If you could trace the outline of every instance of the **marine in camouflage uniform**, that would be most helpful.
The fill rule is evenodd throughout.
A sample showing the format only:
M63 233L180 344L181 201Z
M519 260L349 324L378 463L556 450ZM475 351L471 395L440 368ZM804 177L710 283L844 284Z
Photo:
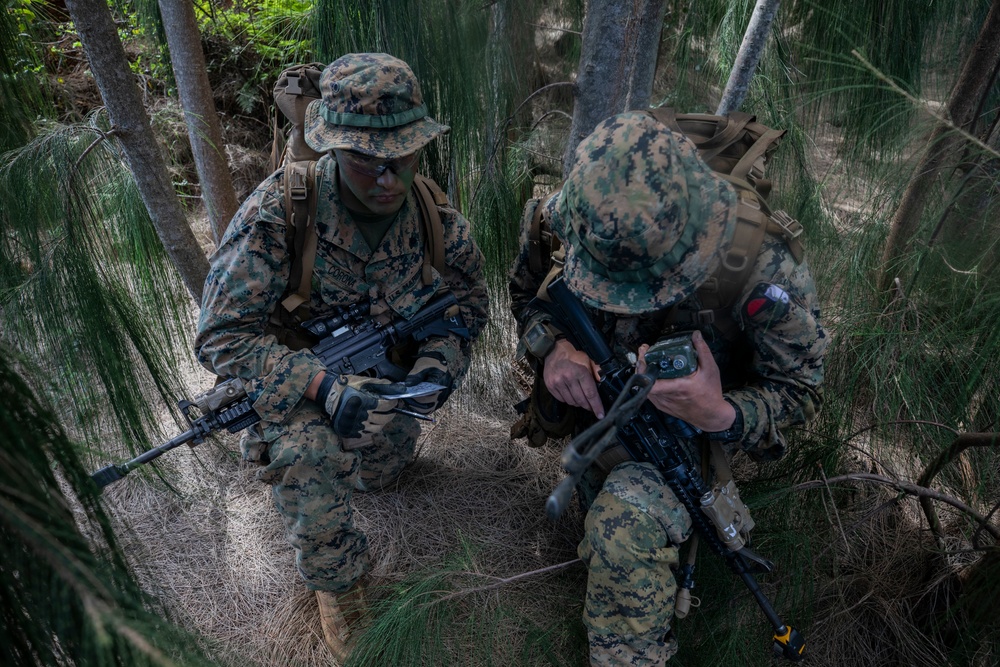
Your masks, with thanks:
M648 398L655 407L695 426L729 455L742 450L758 461L778 459L786 448L781 429L806 422L815 415L821 403L822 361L828 340L821 325L815 288L806 262L796 262L783 239L767 236L756 258L755 268L727 318L699 326L697 314L703 309L695 290L710 278L732 239L736 221L736 195L731 185L716 175L698 156L693 144L644 113L630 112L603 121L577 149L575 165L559 193L545 200L530 200L523 219L522 248L511 273L512 310L523 332L548 316L527 306L546 278L530 268L528 227L537 206L544 206L553 231L565 247L564 281L586 306L589 316L621 359L635 359L642 373L646 346L679 329L693 329L700 368L689 377L657 380ZM590 502L579 554L589 568L584 618L589 633L591 665L662 665L677 651L671 628L677 587L673 571L678 565L678 546L690 536L691 520L654 465L627 460L614 466L613 453L601 463L612 470L583 496ZM594 378L598 368L555 329L556 345L541 359L531 360L556 400L604 416ZM683 440L693 461L699 461L700 438Z
M282 168L267 178L241 206L210 262L195 347L201 364L219 376L244 378L260 415L259 446L243 450L264 464L258 478L272 485L274 502L286 525L288 542L295 548L297 567L308 588L332 594L348 591L369 567L366 537L352 522L351 497L355 489L373 489L392 481L413 458L419 426L415 418L392 412L396 402L372 393L384 382L350 376L335 378L303 343L288 345L275 316L288 286L293 248L288 247L285 201L282 191ZM316 231L318 238L310 299L310 317L330 316L335 308L369 301L372 317L411 317L438 293L449 289L456 297L473 340L487 318L487 296L482 273L483 256L471 238L469 222L453 208L439 207L444 232L445 270L433 270L430 284L422 277L425 247L413 181L419 149L449 129L428 117L417 81L405 62L384 54L351 54L325 67L320 82L322 98L309 104L304 130L309 146L325 155L316 163ZM452 335L427 339L409 360L417 368L433 368L435 381L450 385L420 411L426 414L439 406L469 365L471 341ZM332 423L350 392L377 403L379 409L353 414L358 432L338 435ZM322 605L335 598L318 596Z

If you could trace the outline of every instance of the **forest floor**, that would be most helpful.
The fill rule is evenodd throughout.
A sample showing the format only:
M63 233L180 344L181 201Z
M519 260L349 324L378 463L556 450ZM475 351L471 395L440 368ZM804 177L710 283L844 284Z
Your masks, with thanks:
M545 500L563 476L559 462L562 442L535 449L508 438L514 404L523 396L514 370L512 322L504 304L494 303L491 324L494 349L481 349L463 385L420 435L418 459L391 488L353 496L354 521L368 536L372 561L373 600L395 600L415 578L445 573L445 590L468 595L495 612L488 656L463 660L461 664L524 664L523 643L509 640L528 626L548 632L563 665L587 664L580 614L586 574L575 556L583 517L575 506L555 524L544 517ZM221 664L318 667L333 663L323 641L315 599L299 577L267 484L256 481L256 466L240 460L238 436L224 435L195 449L181 448L167 456L172 490L134 474L105 491L110 508L123 527L123 543L147 590L161 600L178 622L204 635ZM856 225L867 203L864 181L839 169L837 131L815 137L810 158L814 177L824 184L825 200L846 233ZM196 364L190 350L180 350L177 357L188 360L180 370L189 397L208 389L215 379ZM839 665L837 644L852 639L821 619L827 651L814 655L813 665ZM203 218L194 226L207 254L213 245ZM163 410L164 431L171 431L169 412ZM889 533L902 529L897 525L879 525ZM197 305L189 304L193 323Z
M172 490L134 473L104 492L113 514L125 529L122 542L146 589L160 599L184 627L195 628L208 638L228 664L309 667L332 664L321 634L316 601L297 574L291 547L285 542L283 525L271 500L270 487L256 480L257 465L240 460L238 435L224 434L197 448L180 448L168 454ZM416 460L389 489L353 495L354 522L369 536L374 597L392 595L390 588L412 576L459 561L453 585L473 589L510 577L575 560L581 518L573 509L555 525L543 515L546 498L561 478L558 445L535 450L509 438L514 403L520 399L509 365L513 350L489 360L480 353L461 387L435 416L437 422L423 426ZM567 579L577 590L551 590L547 599L530 611L538 619L555 618L582 599L582 566L576 563L577 576ZM195 364L188 350L178 355L192 360L182 372L189 397L210 388L215 378ZM507 587L537 594L551 577L541 574ZM171 430L169 413L163 410L164 431Z

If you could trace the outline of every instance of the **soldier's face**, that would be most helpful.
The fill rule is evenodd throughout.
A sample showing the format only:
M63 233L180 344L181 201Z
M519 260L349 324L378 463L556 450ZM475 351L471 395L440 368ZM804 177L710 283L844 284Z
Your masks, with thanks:
M391 215L399 211L414 180L420 151L392 160L384 160L344 150L334 150L334 156L338 163L340 194L348 208L377 216Z

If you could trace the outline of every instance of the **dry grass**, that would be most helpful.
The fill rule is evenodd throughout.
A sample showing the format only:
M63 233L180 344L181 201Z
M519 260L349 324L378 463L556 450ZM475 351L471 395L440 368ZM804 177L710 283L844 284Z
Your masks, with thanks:
M355 521L368 534L373 562L374 601L393 606L401 584L426 575L445 578L444 594L460 591L457 608L450 610L450 626L436 626L423 634L444 633L445 654L461 653L463 657L425 664L526 664L517 652L533 630L563 624L550 640L562 655L581 660L582 637L565 628L578 620L584 572L579 565L569 567L569 576L537 575L493 589L498 580L574 560L582 519L575 507L555 526L544 517L544 501L561 478L558 445L536 450L508 439L513 405L521 396L510 353L478 356L461 389L420 436L418 459L390 489L354 495ZM195 449L179 448L163 458L177 494L137 472L105 491L108 500L123 528L122 542L149 592L157 596L185 627L196 629L213 645L220 664L313 667L332 663L321 636L315 600L299 579L267 486L254 480L255 467L238 460L238 437L227 435ZM810 531L811 546L824 564L812 591L813 622L805 628L813 665L839 665L844 655L859 665L946 665L939 637L928 637L913 618L946 614L955 568L930 566L933 547L921 527L921 514L913 499L895 500L893 491L869 486L836 494L836 519L828 506L827 525ZM896 450L896 456L867 456L858 465L912 478L917 475L911 456ZM213 378L191 367L186 378L191 395L207 388ZM479 659L483 635L469 629L484 618L496 624L484 630L494 653ZM810 563L799 563L796 569L810 570Z
M122 542L131 560L137 565L145 588L162 600L184 626L200 630L228 664L297 665L330 665L330 658L323 643L314 599L299 578L267 485L255 481L255 466L238 460L238 436L225 435L192 451L183 446L165 456L170 481L178 494L136 472L106 490L106 496L123 528ZM369 537L375 593L415 573L432 570L461 553L471 554L474 572L454 579L455 588L483 586L497 577L507 577L574 559L579 533L579 514L571 514L555 526L543 516L545 499L560 479L559 448L531 449L508 438L517 383L498 381L504 361L478 359L463 387L420 436L418 459L390 489L354 495L355 521ZM543 620L564 613L565 605L556 594L553 608L542 600L530 614ZM212 380L204 372L192 370L188 383L192 394L207 388ZM546 577L535 577L511 590L543 585Z

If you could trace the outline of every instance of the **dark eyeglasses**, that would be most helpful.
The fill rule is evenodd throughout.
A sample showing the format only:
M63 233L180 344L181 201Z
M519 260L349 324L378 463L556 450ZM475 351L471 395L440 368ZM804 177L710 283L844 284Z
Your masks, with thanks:
M391 170L397 176L413 168L419 159L419 152L390 160L364 155L349 151L337 151L340 157L345 165L354 171L372 178L381 177L387 170Z

